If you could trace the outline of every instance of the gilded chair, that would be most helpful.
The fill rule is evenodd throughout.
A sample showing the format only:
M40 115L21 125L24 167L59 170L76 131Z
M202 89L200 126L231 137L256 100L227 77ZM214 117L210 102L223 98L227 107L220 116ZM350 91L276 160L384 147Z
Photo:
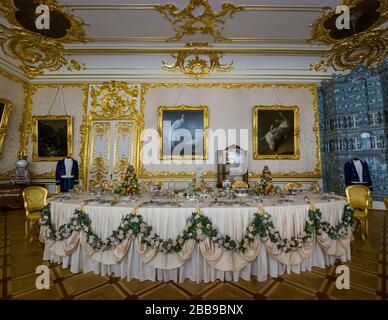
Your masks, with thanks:
M24 189L22 194L23 196L25 211L26 215L25 228L26 235L25 236L27 240L29 238L30 245L33 240L33 234L34 228L39 221L40 215L40 210L47 204L47 200L48 192L45 188L37 186L32 186Z
M346 194L347 200L353 208L355 213L355 218L360 221L362 238L365 241L368 235L368 223L369 203L371 196L370 190L367 186L361 185L353 185L346 188L345 192Z
M384 199L385 208L388 212L388 197L387 197L385 198Z
M284 185L284 189L286 190L293 189L299 189L303 188L303 185L301 183L295 182L289 182Z

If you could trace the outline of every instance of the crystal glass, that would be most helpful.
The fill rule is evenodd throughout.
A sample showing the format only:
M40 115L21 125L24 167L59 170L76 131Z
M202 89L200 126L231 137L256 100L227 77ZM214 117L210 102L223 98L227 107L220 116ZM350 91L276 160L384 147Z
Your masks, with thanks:
M174 196L175 192L175 181L171 180L168 183L168 195L170 198Z

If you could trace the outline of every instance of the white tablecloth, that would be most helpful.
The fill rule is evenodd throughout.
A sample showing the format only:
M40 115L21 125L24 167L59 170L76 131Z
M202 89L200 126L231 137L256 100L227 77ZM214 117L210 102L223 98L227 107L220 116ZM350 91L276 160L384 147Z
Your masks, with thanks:
M114 264L108 264L99 262L96 256L86 254L79 242L69 256L60 256L56 250L46 245L44 252L44 260L49 260L63 264L63 268L70 267L71 272L94 272L101 275L109 275L113 274L118 277L130 279L172 281L181 282L187 279L198 282L208 282L218 280L237 281L241 278L249 281L252 275L257 276L258 281L265 281L268 276L276 277L284 273L308 271L314 266L323 268L327 265L334 264L335 260L339 259L343 261L350 260L350 241L345 243L345 251L339 256L327 255L316 240L313 244L312 254L297 265L286 266L267 254L265 246L260 244L257 257L250 263L238 271L220 271L213 267L205 260L198 244L195 245L191 256L178 267L174 268L167 267L176 265L176 253L163 254L158 252L157 257L146 263L139 253L136 241L132 241L127 252L119 262ZM138 209L138 213L142 215L145 221L164 239L175 239L186 226L186 221L191 215L195 208L187 204L179 208L158 208L142 207ZM258 207L209 207L205 205L201 210L221 233L230 235L232 239L240 241ZM310 206L300 197L294 204L278 205L274 201L264 202L263 208L271 214L275 226L283 238L290 238L299 234L303 231ZM128 205L116 205L112 207L100 206L85 206L86 213L90 216L94 231L103 239L107 238L120 224L122 216L127 215L133 209ZM310 199L316 207L320 209L324 218L332 225L337 225L341 219L345 203L343 199L329 202L310 195ZM51 201L51 217L53 225L57 228L61 225L69 222L75 210L80 204L79 199L62 202ZM162 262L163 268L159 268Z

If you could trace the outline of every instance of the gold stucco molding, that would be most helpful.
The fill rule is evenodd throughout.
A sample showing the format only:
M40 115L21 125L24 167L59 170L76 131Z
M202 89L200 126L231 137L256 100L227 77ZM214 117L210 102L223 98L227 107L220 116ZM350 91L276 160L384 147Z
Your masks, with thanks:
M386 33L387 29L384 25L388 16L388 0L379 0L379 8L371 13L379 13L370 23L368 28L359 30L357 26L357 19L364 19L362 23L365 23L365 17L362 16L362 9L358 7L370 0L344 0L342 4L349 7L350 11L351 27L350 31L340 31L344 33L342 35L339 31L335 29L335 23L336 14L335 9L326 8L321 17L316 20L312 25L310 42L314 44L317 43L329 45L330 49L324 55L321 60L311 65L311 69L318 71L322 70L326 71L331 67L337 71L350 70L361 64L367 67L373 67L379 62L385 59L388 53L388 41ZM361 18L356 16L361 13ZM330 22L332 27L330 28Z
M10 25L9 27L3 26L0 29L0 44L5 54L21 62L20 68L30 79L43 74L45 70L52 71L59 70L63 65L69 70L81 70L82 66L79 62L73 59L69 58L65 52L64 44L76 42L85 42L84 22L71 12L67 10L55 0L41 0L40 4L46 5L50 8L50 13L61 17L70 23L70 28L65 30L65 35L61 37L47 35L42 32L36 32L25 28L16 17L16 12L21 12L21 9L16 8L12 0L2 0L0 3L0 12L7 20Z
M175 35L166 40L169 41L178 41L185 36L191 36L199 33L203 35L210 35L214 41L232 41L224 36L222 34L228 19L232 19L236 13L244 10L244 6L237 6L231 3L226 2L221 5L221 10L217 12L213 10L208 0L190 0L186 7L180 11L175 4L170 3L163 5L155 5L154 8L163 15L170 23L175 33Z
M322 173L321 152L319 122L317 89L316 84L308 83L141 83L141 109L143 114L146 107L145 97L151 88L179 88L183 86L191 88L217 88L232 89L245 88L249 89L260 88L266 88L279 87L293 89L305 88L309 90L312 97L312 102L314 114L314 119L313 130L316 140L316 151L315 149L316 164L313 171L297 172L273 172L273 176L276 178L322 178ZM141 161L142 155L143 142L140 140L137 146L138 152L140 156L139 162L136 167L139 177L147 179L148 178L191 178L195 176L195 171L185 172L157 171L147 172ZM203 175L207 178L216 178L216 173L212 171L206 171ZM249 178L258 178L261 176L261 172L249 171ZM142 127L144 131L144 125Z

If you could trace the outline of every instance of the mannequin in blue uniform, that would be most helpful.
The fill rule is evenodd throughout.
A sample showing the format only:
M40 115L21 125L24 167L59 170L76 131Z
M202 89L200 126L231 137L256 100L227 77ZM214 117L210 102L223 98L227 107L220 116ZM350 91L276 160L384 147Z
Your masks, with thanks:
M346 186L348 186L356 184L362 184L367 186L371 188L372 190L372 184L371 177L367 163L355 157L354 158L346 162L344 167L345 175L345 182Z
M69 190L74 189L74 185L78 185L79 179L78 162L74 159L68 156L68 157L58 161L56 169L56 185L60 187L60 192L69 192Z

